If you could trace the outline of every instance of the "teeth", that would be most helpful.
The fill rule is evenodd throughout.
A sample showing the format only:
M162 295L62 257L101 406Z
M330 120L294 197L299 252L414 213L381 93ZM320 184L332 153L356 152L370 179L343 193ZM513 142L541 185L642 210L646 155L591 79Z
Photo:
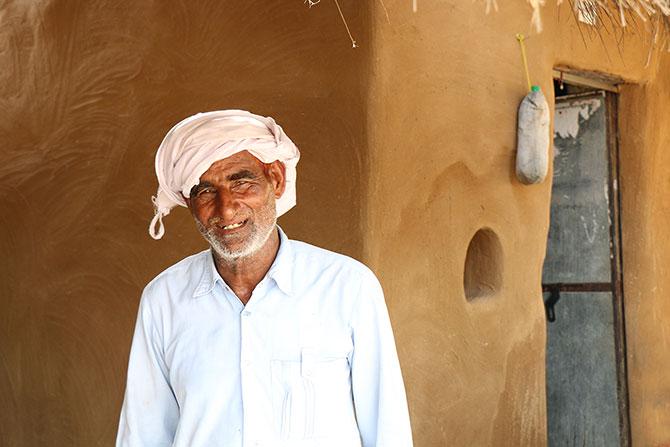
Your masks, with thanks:
M223 229L228 230L237 228L243 225L243 222L238 223L229 225L223 227Z

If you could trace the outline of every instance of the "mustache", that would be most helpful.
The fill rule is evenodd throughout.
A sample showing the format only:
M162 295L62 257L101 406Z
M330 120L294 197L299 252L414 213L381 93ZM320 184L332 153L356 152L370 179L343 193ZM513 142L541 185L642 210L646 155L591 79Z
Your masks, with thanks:
M221 226L225 225L223 217L215 216L210 218L209 218L206 223L208 227L217 226ZM245 219L239 219L235 216L230 220L234 222L247 220Z

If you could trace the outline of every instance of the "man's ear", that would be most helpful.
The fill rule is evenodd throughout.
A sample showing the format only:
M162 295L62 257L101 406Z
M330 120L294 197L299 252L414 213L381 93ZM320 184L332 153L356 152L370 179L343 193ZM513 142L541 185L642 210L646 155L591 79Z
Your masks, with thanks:
M274 190L275 197L276 199L280 198L283 194L285 190L286 184L286 168L283 162L277 160L269 164L266 164L266 174Z
M190 197L187 197L182 194L184 193L180 193L185 201L188 209L192 212L191 201Z

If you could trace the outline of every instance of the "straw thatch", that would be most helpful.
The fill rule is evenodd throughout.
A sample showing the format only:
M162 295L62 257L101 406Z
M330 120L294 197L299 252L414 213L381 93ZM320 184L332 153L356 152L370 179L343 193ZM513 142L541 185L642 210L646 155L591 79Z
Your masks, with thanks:
M618 28L624 30L628 28L639 29L643 27L652 34L652 46L660 45L670 50L670 0L566 0L569 6L578 22L605 28L606 30ZM542 29L540 10L545 4L545 0L527 0L533 10L531 23L539 33ZM556 0L559 6L565 1ZM487 0L487 3L494 2L497 0Z
M670 51L670 0L567 0L570 10L579 24L585 24L593 26L598 34L602 30L609 32L617 29L622 32L628 30L638 31L643 27L651 35L650 55L654 48L664 48ZM542 31L541 9L545 4L547 0L526 0L532 8L531 26L538 32ZM337 0L333 0L339 13L353 47L358 47L344 16ZM497 0L484 0L487 14L492 10L498 10ZM389 15L383 0L378 0L389 23L390 23ZM310 7L319 4L322 0L302 0ZM418 0L411 0L412 11L417 13L418 5ZM560 7L565 0L556 0Z

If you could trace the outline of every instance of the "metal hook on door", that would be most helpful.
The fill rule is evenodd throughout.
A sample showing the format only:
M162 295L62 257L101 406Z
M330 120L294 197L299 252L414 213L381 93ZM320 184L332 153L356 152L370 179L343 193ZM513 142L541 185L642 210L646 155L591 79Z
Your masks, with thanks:
M546 317L549 322L555 322L555 306L560 299L560 289L558 285L554 285L549 287L550 296L544 303L545 307Z

